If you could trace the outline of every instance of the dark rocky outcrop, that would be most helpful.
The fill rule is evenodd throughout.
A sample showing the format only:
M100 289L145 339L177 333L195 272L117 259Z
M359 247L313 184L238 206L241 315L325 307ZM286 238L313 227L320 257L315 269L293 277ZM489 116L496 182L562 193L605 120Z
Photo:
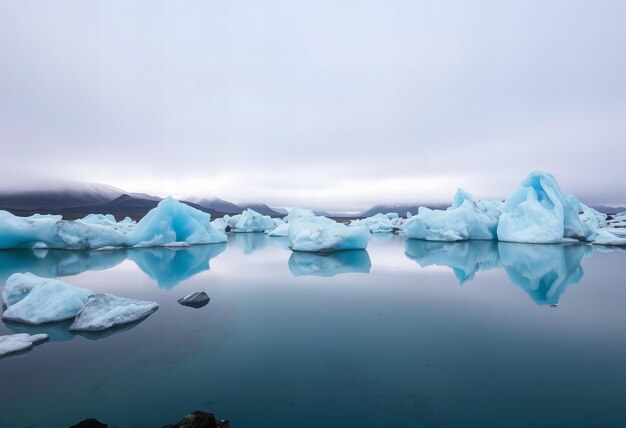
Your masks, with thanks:
M214 414L200 411L194 411L183 418L182 420L175 424L166 425L162 428L229 428L229 422L225 420L217 421L215 418Z
M71 426L70 428L107 428L107 424L102 423L96 419L92 418L90 418L80 422L77 424Z

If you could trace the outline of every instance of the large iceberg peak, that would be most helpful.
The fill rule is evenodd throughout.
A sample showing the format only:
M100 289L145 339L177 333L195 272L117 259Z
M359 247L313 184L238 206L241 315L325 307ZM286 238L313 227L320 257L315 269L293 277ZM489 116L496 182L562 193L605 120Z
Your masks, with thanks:
M205 244L226 242L227 238L225 234L214 227L211 223L211 218L209 214L182 203L171 197L166 197L142 219L127 235L128 245L141 247L150 246L184 244Z
M538 243L552 243L561 242L565 238L572 238L582 240L586 240L595 232L592 223L582 221L579 215L583 210L583 204L573 196L562 191L553 175L549 173L540 171L534 171L523 181L517 189L506 198L503 211L499 221L497 233L499 240L504 241Z

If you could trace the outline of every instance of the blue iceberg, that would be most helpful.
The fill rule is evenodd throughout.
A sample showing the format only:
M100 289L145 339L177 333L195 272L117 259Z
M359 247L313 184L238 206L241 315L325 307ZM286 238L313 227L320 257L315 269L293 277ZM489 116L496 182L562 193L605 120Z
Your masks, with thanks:
M403 231L408 238L435 241L458 241L475 239L480 240L491 240L496 239L496 232L502 208L502 201L475 201L473 196L459 188L454 197L452 206L445 210L433 210L426 207L420 207L417 214L407 219L404 225Z
M332 220L325 217L315 217L290 221L289 236L292 250L296 251L315 252L326 252L344 250L362 250L366 249L372 234L367 227L363 226L350 227Z
M227 241L226 235L214 227L210 222L210 214L198 210L169 197L164 199L141 220L127 235L127 245L136 247L163 246L222 243Z
M350 222L350 227L360 226L364 226L368 228L372 233L390 233L394 231L394 224L388 215L382 214L379 213L373 216L362 219L357 219ZM396 217L394 219L398 218L396 213ZM397 219L396 222L397 225Z
M233 232L263 232L267 230L273 230L276 226L274 222L270 216L263 215L251 209L245 209L238 217L231 230Z
M498 239L502 241L532 243L554 243L563 242L566 238L587 241L592 237L598 226L596 216L575 197L561 190L554 176L548 173L536 171L531 173L512 194L507 197L497 230ZM582 217L578 215L586 210L587 214Z
M42 278L30 273L17 273L8 278L2 296L7 308L2 315L2 319L36 325L49 322L61 321L73 318L83 307L93 292L90 290L70 285L58 280Z

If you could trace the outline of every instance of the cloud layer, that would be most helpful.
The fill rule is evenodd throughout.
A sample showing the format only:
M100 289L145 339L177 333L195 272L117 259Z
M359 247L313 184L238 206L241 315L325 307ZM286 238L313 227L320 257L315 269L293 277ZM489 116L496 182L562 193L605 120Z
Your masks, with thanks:
M153 2L9 1L0 3L0 188L35 185L47 177L103 182L133 191L178 195L215 195L234 200L262 200L275 205L303 205L352 210L379 202L429 202L449 200L458 185L481 197L503 197L532 169L553 171L565 189L592 203L626 204L623 182L626 130L626 3L619 1L411 1L382 1Z

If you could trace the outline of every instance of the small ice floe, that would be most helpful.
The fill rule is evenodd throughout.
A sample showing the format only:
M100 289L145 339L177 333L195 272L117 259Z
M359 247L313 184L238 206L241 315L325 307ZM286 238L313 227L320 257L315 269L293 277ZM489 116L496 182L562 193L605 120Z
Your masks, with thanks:
M246 209L240 215L231 231L234 232L263 232L267 230L273 230L276 226L271 217L263 215L251 209Z
M93 292L90 290L70 285L58 280L39 277L30 273L17 273L10 276L3 291L2 296L7 308L2 315L2 319L36 325L44 323L71 319L81 310Z
M366 226L373 233L388 233L393 232L394 226L391 219L387 215L379 213L373 216L362 219L357 219L350 222L350 227L362 226Z
M290 221L289 236L292 250L296 251L315 252L327 252L345 250L362 250L366 249L371 237L370 230L364 226L358 226L350 227L327 218L321 217L306 218Z
M182 305L193 307L197 308L202 307L209 303L210 299L208 295L204 292L196 292L181 298L177 302Z
M0 336L0 357L12 353L28 350L34 345L38 344L48 339L48 335L44 334L38 334L32 335L25 333L21 333L17 334L7 335Z
M82 309L77 315L75 320L69 329L73 331L99 331L140 320L146 317L158 309L158 305L156 302L146 301L120 297L108 294L93 294Z

